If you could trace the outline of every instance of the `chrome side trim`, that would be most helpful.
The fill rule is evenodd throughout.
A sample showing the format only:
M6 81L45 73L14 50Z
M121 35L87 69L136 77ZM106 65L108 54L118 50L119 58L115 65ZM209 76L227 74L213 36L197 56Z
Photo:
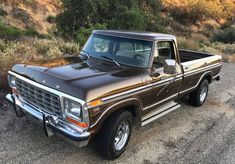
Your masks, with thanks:
M90 128L93 128L100 120L110 109L118 105L128 101L135 100L139 102L140 101L136 98L130 98L123 100L116 103L112 105L105 109L105 110L101 115L96 121L95 123L90 126Z
M196 85L183 91L179 91L181 92L178 94L182 94L191 90L195 89L197 86L198 88L198 86L202 79L205 75L211 73L211 71L208 71L203 74L202 75Z
M195 73L199 73L207 70L210 69L216 68L222 66L222 64L214 64L212 65L198 69L192 70L187 72L187 71L183 74L187 77L188 76L190 76Z
M178 104L172 101L173 102L170 102L166 104L156 108L155 111L152 112L143 117L142 116L142 121L144 121L162 112L168 109L177 105L178 105Z
M159 87L163 85L166 85L167 83L172 81L173 79L174 81L183 80L180 78L184 75L177 75L175 80L175 77L171 77L163 80L161 80L155 83L150 84L137 88L130 90L120 93L110 96L106 97L101 100L106 101L107 101L111 99L113 99L117 97L120 97L124 95L126 96L130 96L137 93L134 92L138 92L141 93L150 89L156 85L159 85L156 87Z
M170 77L170 78L158 81L158 82L146 85L147 86L143 86L130 90L120 93L110 96L104 98L101 100L106 101L111 100L117 97L120 97L124 95L126 96L130 96L137 93L134 92L140 92L140 93L145 91L157 85L161 86L162 85L166 85L164 84L171 81L175 78L174 77ZM215 65L211 65L207 67L201 68L203 69L198 69L188 72L187 72L183 75L177 75L175 81L180 80L181 80L181 77L186 76L186 77L189 76L194 73L198 73L208 70L206 69L210 69L218 67L222 65L223 64L213 64Z
M158 119L171 112L179 108L181 105L177 105L173 107L168 109L169 110L166 110L159 114L144 121L143 121L141 125L144 126Z
M158 101L158 102L144 108L142 109L145 110L146 110L155 106L166 101L175 97L178 96L178 92L177 94L173 94L173 95L167 98L160 101Z
M134 93L139 91L142 92L147 91L143 89L148 89L150 88L151 90L152 86L157 85L161 85L161 84L163 85L168 82L172 81L174 78L169 78L167 79L161 80L155 83L150 84L143 86L133 89L120 93L110 96L106 97L101 100L106 101L107 101L114 98L119 97L124 95L127 96L127 95L130 96L129 94L134 94Z

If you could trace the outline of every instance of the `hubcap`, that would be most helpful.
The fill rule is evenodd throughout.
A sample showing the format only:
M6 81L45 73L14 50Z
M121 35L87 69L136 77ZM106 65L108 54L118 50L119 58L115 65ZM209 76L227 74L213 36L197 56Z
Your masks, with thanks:
M128 139L128 138L130 131L130 126L128 121L126 120L125 120L121 122L117 130L114 141L114 146L117 151L120 151L125 145Z
M200 100L202 103L205 99L207 95L208 90L207 86L204 86L201 91L200 96Z

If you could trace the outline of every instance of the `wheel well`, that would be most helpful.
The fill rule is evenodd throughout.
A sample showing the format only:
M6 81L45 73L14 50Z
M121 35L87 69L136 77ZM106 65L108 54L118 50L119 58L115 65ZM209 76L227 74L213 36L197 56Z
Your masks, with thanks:
M114 114L118 112L125 111L125 110L130 112L131 113L133 117L133 121L134 125L139 122L139 119L141 119L140 113L138 112L139 110L137 106L133 105L127 105L129 106L125 106L120 108L116 110L106 118L104 122L102 123L101 128L103 127L109 118L113 116Z
M133 118L137 117L137 111L136 113L137 107L133 105L129 105L131 106L124 107L123 110L127 110L128 111L132 114Z
M202 79L207 79L210 84L212 80L212 78L210 74L209 74L207 75Z

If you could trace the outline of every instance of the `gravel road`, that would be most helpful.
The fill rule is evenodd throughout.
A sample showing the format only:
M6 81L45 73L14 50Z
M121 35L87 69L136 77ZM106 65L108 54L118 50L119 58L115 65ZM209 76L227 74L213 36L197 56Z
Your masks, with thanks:
M61 138L56 137L46 138L42 129L25 118L16 118L12 108L8 106L3 97L6 93L0 93L1 100L0 103L0 163L68 163L134 163L142 163L146 164L153 163L227 163L235 164L235 64L224 63L222 71L222 77L221 81L213 83L210 87L209 97L203 107L198 108L192 107L185 102L183 103L181 108L169 114L146 126L134 130L133 134L125 154L115 161L107 161L101 158L96 152L92 146L79 149Z

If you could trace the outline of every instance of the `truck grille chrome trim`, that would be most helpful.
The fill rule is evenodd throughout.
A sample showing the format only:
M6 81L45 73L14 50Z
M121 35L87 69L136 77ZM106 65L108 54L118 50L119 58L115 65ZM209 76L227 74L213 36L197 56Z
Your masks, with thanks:
M42 110L52 114L60 115L62 114L60 102L60 98L59 96L41 89L23 81L18 78L16 78L16 86L17 90L19 93L20 97L29 103L36 106Z
M72 100L77 102L81 104L84 109L85 109L86 105L85 107L85 101L82 100L77 98L64 93L54 89L41 84L24 77L18 74L11 71L8 72L8 73L16 77L16 79L18 79L23 82L29 85L29 86L33 86L33 87L38 89L40 90L39 92L43 90L44 91L46 92L44 93L50 93L50 95L52 95L56 97L57 96L59 97L59 101L61 112L62 113L64 113L63 104L63 98L65 98L65 97ZM37 104L33 104L31 105L37 106ZM46 112L48 112L47 110Z

